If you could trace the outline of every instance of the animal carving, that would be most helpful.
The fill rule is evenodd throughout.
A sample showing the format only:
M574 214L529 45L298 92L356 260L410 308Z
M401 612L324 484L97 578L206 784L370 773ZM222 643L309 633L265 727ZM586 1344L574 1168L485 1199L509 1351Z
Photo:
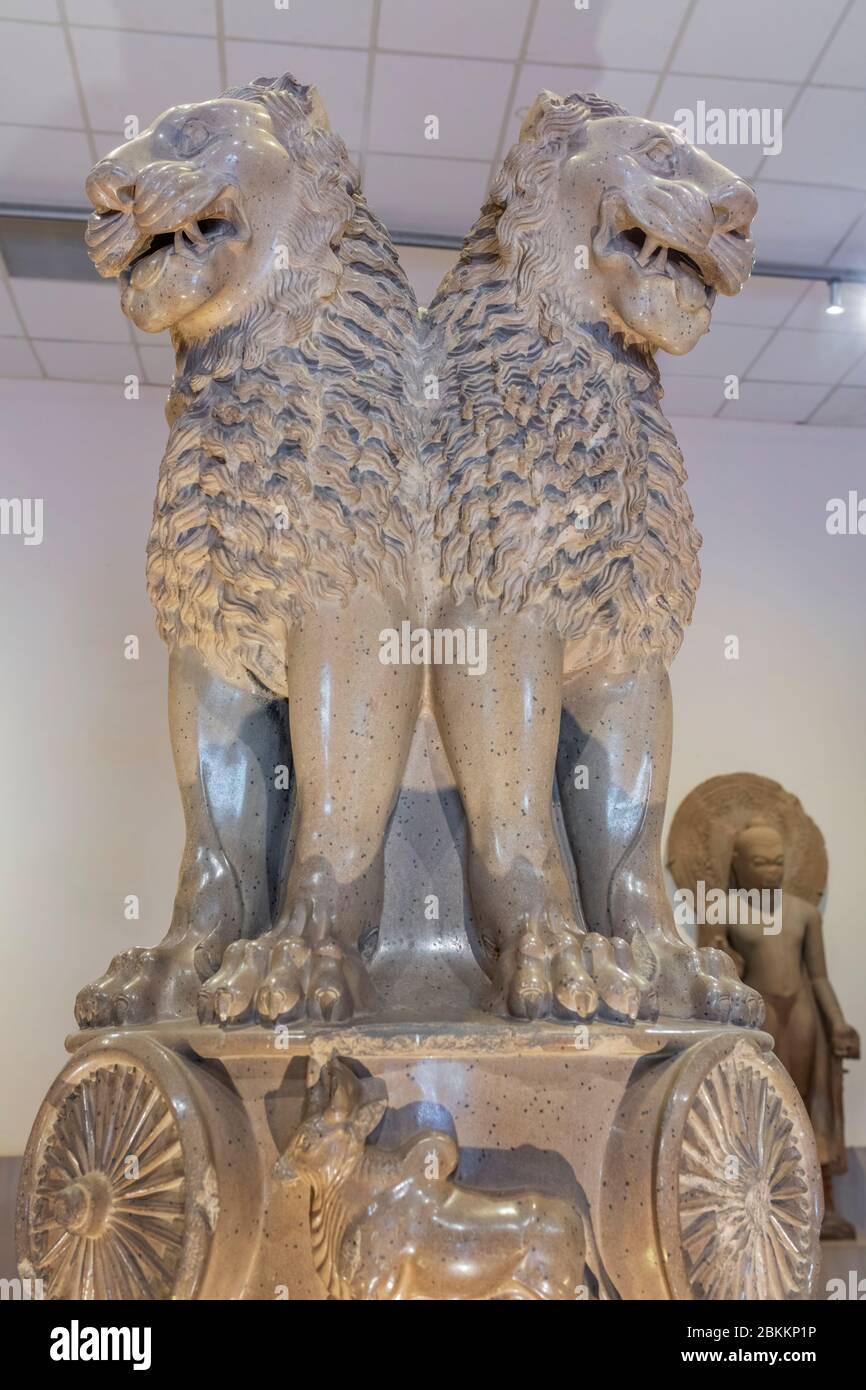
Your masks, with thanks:
M425 367L439 381L423 451L431 475L443 627L482 626L487 630L487 678L479 690L458 667L433 669L433 703L468 819L472 900L505 1008L517 1016L591 1017L597 1010L619 1019L665 1014L756 1024L762 1007L719 952L691 950L675 931L662 874L660 847L670 756L670 700L667 670L690 620L699 578L698 547L680 451L663 413L656 350L686 353L708 329L715 293L736 294L749 276L754 252L749 228L757 203L748 185L665 125L638 118L595 96L560 97L546 91L536 100L453 269L438 290L426 319ZM554 769L580 894L573 893L550 800Z
M417 667L385 667L376 660L379 632L413 618L411 551L419 488L405 378L411 369L417 306L384 229L368 209L343 141L332 133L317 93L288 76L232 89L216 100L175 107L95 166L86 185L94 208L86 239L96 269L119 282L122 308L140 330L171 332L178 363L167 406L170 433L160 475L148 552L148 585L170 651L171 730L188 838L170 933L157 948L127 952L78 997L77 1015L82 1026L199 1013L202 1019L344 1018L371 999L357 943L378 924L383 884L382 848L415 718L420 677ZM286 856L287 774L292 765L297 807L291 860Z
M81 1026L135 1023L196 1012L202 1022L341 1020L375 1006L366 966L382 914L385 840L422 699L422 667L379 661L381 634L414 627L486 631L486 675L476 682L466 664L431 666L429 696L469 824L469 887L498 1009L523 1018L669 1015L756 1024L763 1008L722 951L691 949L676 934L662 876L660 849L670 754L669 666L691 615L698 581L697 547L681 456L663 413L655 351L686 352L708 328L715 292L737 293L752 267L752 189L666 126L635 118L600 98L539 96L423 326L385 230L368 209L343 142L331 132L317 93L289 76L232 89L217 100L173 108L91 171L88 247L99 272L118 279L122 309L143 331L170 330L178 359L148 555L148 585L170 653L170 725L187 831L172 926L158 947L125 951L76 1001ZM554 773L577 882L566 860L551 798Z
M386 1113L387 1097L372 1082L361 1083L347 1063L333 1056L308 1090L300 1124L277 1167L278 1177L306 1182L310 1188L310 1231L314 1266L330 1297L342 1300L403 1300L580 1299L589 1296L584 1279L586 1258L584 1228L580 1215L564 1201L536 1192L497 1194L471 1190L453 1179L459 1158L455 1140L444 1132L424 1130L398 1148L389 1150L365 1142Z

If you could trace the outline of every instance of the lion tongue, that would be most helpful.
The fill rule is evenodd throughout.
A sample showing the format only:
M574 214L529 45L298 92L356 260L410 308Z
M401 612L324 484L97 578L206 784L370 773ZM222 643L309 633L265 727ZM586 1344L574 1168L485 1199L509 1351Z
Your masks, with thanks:
M677 300L684 309L693 311L706 304L706 287L702 280L697 276L681 262L673 258L669 258L667 262L667 271L672 277L675 283Z
M173 249L170 244L142 258L133 265L130 276L130 282L136 290L145 290L154 284L161 274Z

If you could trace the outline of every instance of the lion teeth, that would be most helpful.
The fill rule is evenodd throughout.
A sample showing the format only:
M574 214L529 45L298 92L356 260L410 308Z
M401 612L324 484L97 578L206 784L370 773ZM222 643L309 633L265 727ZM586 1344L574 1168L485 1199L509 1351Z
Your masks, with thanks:
M193 219L186 223L174 233L174 250L182 255L192 244L198 248L207 247L207 241L198 226L197 221Z
M666 246L662 246L658 253L655 262L655 268L660 271L664 271L666 268L668 249Z
M645 266L650 258L660 245L659 241L647 234L643 247L637 256L637 260L640 265Z

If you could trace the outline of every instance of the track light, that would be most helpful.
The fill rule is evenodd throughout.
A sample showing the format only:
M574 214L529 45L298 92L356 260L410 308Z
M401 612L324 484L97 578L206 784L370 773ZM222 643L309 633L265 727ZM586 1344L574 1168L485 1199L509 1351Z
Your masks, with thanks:
M844 306L841 302L840 291L840 283L837 279L828 281L829 295L829 302L826 307L825 312L829 315L839 315L845 312Z

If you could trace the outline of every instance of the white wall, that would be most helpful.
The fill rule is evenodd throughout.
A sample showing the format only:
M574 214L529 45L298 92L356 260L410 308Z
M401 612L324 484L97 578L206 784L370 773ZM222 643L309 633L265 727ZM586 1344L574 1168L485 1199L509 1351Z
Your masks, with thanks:
M692 419L674 420L690 476L689 493L704 543L701 554L703 576L695 618L672 671L675 717L669 820L684 796L700 781L720 773L743 770L775 778L796 794L825 835L831 868L824 926L830 977L850 1022L866 1037L866 905L863 901L866 819L866 535L830 536L826 530L826 502L856 489L866 498L866 431ZM849 1146L866 1144L866 1060L846 1064L846 1138ZM739 636L739 661L725 660L724 638Z
M144 547L165 431L161 390L145 390L139 402L127 402L115 387L38 382L0 382L0 496L44 497L44 544L27 548L19 537L0 537L0 604L2 792L0 796L0 1056L3 1060L0 1153L20 1153L42 1095L62 1063L75 991L104 968L117 949L158 941L168 923L183 830L171 766L165 707L166 661L144 591ZM851 1020L866 1033L866 914L860 901L864 830L864 593L866 537L827 537L824 524L826 498L865 486L862 432L692 420L677 425L691 475L690 492L704 538L704 578L695 622L674 669L676 729L672 808L700 779L742 768L778 778L799 796L826 834L832 867L827 936L832 979ZM848 1143L866 1143L866 1062L852 1064L847 1091ZM722 640L731 632L740 636L740 661L725 661ZM122 642L131 633L142 641L139 661L125 661ZM140 895L140 921L124 920L124 897Z

